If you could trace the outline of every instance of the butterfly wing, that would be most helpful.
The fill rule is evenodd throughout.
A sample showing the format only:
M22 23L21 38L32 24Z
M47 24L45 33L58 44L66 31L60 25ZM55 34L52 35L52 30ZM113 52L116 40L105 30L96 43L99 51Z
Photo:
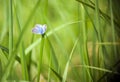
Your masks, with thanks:
M42 25L38 24L36 24L34 28L32 30L33 33L38 34L42 34Z
M33 33L38 34L44 34L46 31L47 26L44 24L45 25L37 24L36 24L34 28L32 30Z
M46 32L47 26L45 23L42 27L43 31L44 34Z

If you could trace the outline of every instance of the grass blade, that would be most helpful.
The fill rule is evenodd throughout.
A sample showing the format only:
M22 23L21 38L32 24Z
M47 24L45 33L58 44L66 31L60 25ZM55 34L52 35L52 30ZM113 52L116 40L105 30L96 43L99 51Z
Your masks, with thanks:
M2 76L1 81L5 81L9 74L7 73L9 73L8 70L9 72L15 60L14 59L16 56L17 51L19 47L20 43L22 40L23 35L25 32L27 28L27 26L33 16L33 15L37 9L39 5L40 1L41 0L38 0L38 1L30 14L30 15L25 25L22 30L22 32L21 32L19 37L14 51L12 51L12 53L9 58L8 61L7 66L6 64L6 69L4 69L4 72ZM11 44L13 43L11 42L10 40ZM12 33L11 32L11 34L12 34ZM11 38L11 40L12 40L12 39Z
M68 60L66 64L65 69L63 74L63 78L62 82L65 82L67 77L68 68L73 55L73 53L76 47L79 40L79 36L78 38L74 44L73 48L72 49Z
M92 69L100 71L103 71L109 73L113 73L118 74L120 73L116 72L103 68L96 67L92 66L84 65L78 65L74 67L80 67Z
M60 81L62 81L62 77L53 69L50 67L50 68L54 74L58 77Z
M13 2L12 0L9 0L9 9L10 7L9 11L9 15L10 19L9 17L9 23L10 27L9 28L9 56L11 56L13 48L13 7L12 9L13 4L12 6Z
M39 58L38 69L38 73L37 82L40 82L40 77L42 64L43 55L44 43L44 39L45 39L43 35L41 40L40 47L40 53Z

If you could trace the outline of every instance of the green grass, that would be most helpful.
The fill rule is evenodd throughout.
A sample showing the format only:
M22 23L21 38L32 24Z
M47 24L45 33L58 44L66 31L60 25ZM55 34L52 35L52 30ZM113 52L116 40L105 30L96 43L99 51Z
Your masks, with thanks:
M120 54L119 47L120 43L119 42L119 29L120 31L119 22L119 16L114 9L115 8L119 11L119 6L114 1L110 0L52 0L28 0L30 1L24 0L0 0L0 40L0 82L4 82L8 81L13 82L13 81L18 82L72 82L108 82L108 78L113 78L109 76L116 75L120 75L117 70L120 58L119 55ZM47 24L47 30L44 36L35 34L32 33L32 28L37 24Z

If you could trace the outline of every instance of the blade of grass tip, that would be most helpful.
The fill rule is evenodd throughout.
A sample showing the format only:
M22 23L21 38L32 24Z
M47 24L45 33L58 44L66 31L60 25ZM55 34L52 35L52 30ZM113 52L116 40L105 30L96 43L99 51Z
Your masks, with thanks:
M102 68L97 67L93 66L83 65L78 65L74 67L80 67L92 69L105 72L110 73L120 74L117 72L115 72L111 70Z
M22 75L24 80L28 80L28 73L27 66L25 53L24 46L24 42L22 40L21 46L21 50L20 48L21 52L20 54L21 60L22 70L22 74L24 75ZM16 14L17 22L19 31L19 35L21 31L21 26L18 16L17 10L15 9L17 9L15 5L14 3L14 6Z
M40 77L42 64L43 51L44 47L44 38L45 40L44 35L42 35L40 46L40 52L38 65L38 73L37 82L40 82Z
M67 77L68 68L73 55L73 53L78 43L79 39L79 36L78 38L74 44L74 45L71 51L70 55L66 64L65 69L63 75L63 76L62 79L63 77L62 82L65 82Z
M114 65L109 68L109 70L112 70L114 74L114 68L115 70L116 66L118 66L120 62L120 60L118 60ZM107 72L105 73L99 78L97 82L101 82L102 79L110 73ZM115 72L116 74L120 75L120 74Z
M16 56L17 51L18 49L23 36L23 35L25 32L27 28L28 23L29 23L33 16L39 5L40 1L41 0L38 0L30 15L26 23L23 28L21 33L18 39L15 49L10 56L7 64L5 70L4 68L4 72L1 79L1 82L5 81L8 76L8 74L11 68L13 63L14 63L14 59ZM10 42L11 42L11 41L10 40Z

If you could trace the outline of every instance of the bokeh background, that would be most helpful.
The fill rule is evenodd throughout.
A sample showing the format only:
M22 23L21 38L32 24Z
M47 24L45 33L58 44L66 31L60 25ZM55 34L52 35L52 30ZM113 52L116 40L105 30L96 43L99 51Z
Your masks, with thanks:
M119 49L120 45L120 38L119 40L120 34L120 10L119 6L120 2L119 0L0 0L0 78L1 82L8 81L13 81L18 82L16 81L33 82L114 82L119 79L120 75L119 73L120 53ZM36 24L47 24L47 30L44 37L38 34L33 34L32 31Z

